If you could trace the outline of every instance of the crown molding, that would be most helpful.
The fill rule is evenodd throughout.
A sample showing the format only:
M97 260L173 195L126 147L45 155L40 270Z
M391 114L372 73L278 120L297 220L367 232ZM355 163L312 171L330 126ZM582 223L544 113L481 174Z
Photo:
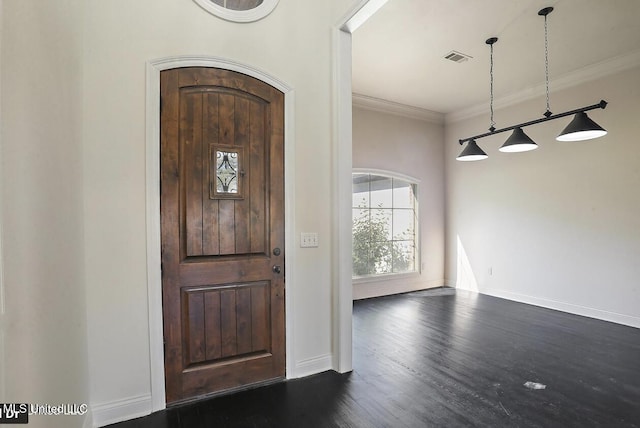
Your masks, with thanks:
M567 73L551 81L549 85L555 92L573 87L610 75L640 66L640 49L629 54L622 55L590 65L571 73ZM544 84L541 84L513 94L494 100L494 109L498 110L504 108L545 95L546 89ZM486 113L488 109L486 102L482 104L473 106L451 113L445 114L445 122L449 124L472 118Z
M353 106L373 111L391 114L399 116L411 118L438 124L444 124L444 114L417 107L402 104L360 94L353 93L352 96L352 102Z

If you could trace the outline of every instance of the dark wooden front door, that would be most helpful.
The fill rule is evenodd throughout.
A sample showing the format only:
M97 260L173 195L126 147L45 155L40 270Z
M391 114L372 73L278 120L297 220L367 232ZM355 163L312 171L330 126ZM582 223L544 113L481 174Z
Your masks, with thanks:
M180 68L161 72L161 215L166 396L167 404L285 376L284 280L284 155L283 151L284 97L280 91L254 78L235 72L211 68Z

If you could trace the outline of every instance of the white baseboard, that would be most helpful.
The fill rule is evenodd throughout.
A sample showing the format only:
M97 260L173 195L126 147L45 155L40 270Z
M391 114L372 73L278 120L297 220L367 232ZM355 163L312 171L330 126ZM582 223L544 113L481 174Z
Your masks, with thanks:
M91 417L85 420L84 428L91 426L96 428L119 422L136 418L148 415L152 413L152 399L150 394L117 400L110 402L96 404L92 404L91 409L93 424L91 425ZM299 378L323 372L332 369L332 364L333 358L332 353L300 361L296 363L294 372L290 378Z
M89 411L85 414L84 419L84 421L82 427L85 428L93 428L93 423L92 412L90 408Z
M91 415L91 411L88 411L84 416L84 420L82 423L82 428L93 428L93 419Z
M433 288L441 287L445 284L443 279L421 281L419 277L409 274L409 275L397 277L396 276L386 277L369 278L365 280L357 280L353 282L353 300L358 300L389 295L405 293Z
M573 314L597 319L638 328L640 328L640 318L638 317L588 307L531 296L502 290L492 289L484 289L480 293L496 297L556 310Z
M105 403L91 404L91 411L93 418L93 427L95 428L148 415L152 412L152 399L149 393L144 395L136 396Z
M291 378L299 378L304 377L323 372L329 370L333 369L333 357L331 353L324 355L300 361L296 363L295 372Z

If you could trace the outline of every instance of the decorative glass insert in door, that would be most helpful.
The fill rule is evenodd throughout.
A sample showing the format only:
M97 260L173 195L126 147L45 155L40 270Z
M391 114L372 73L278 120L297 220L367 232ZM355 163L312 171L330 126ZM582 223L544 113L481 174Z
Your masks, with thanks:
M216 151L216 157L217 167L216 171L217 177L217 193L232 193L234 194L238 192L238 153L236 152Z
M210 199L218 199L222 198L231 199L242 199L242 181L245 175L243 161L243 148L234 146L212 145L210 151Z

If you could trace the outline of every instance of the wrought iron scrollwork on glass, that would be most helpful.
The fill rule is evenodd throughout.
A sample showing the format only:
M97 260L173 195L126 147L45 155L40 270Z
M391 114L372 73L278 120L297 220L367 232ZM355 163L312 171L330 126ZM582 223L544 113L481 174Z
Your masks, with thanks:
M238 194L238 152L230 152L217 150L216 153L216 181L217 193L227 193Z
M245 178L244 151L243 146L211 144L210 149L209 175L210 181L210 199L243 199L243 182Z

